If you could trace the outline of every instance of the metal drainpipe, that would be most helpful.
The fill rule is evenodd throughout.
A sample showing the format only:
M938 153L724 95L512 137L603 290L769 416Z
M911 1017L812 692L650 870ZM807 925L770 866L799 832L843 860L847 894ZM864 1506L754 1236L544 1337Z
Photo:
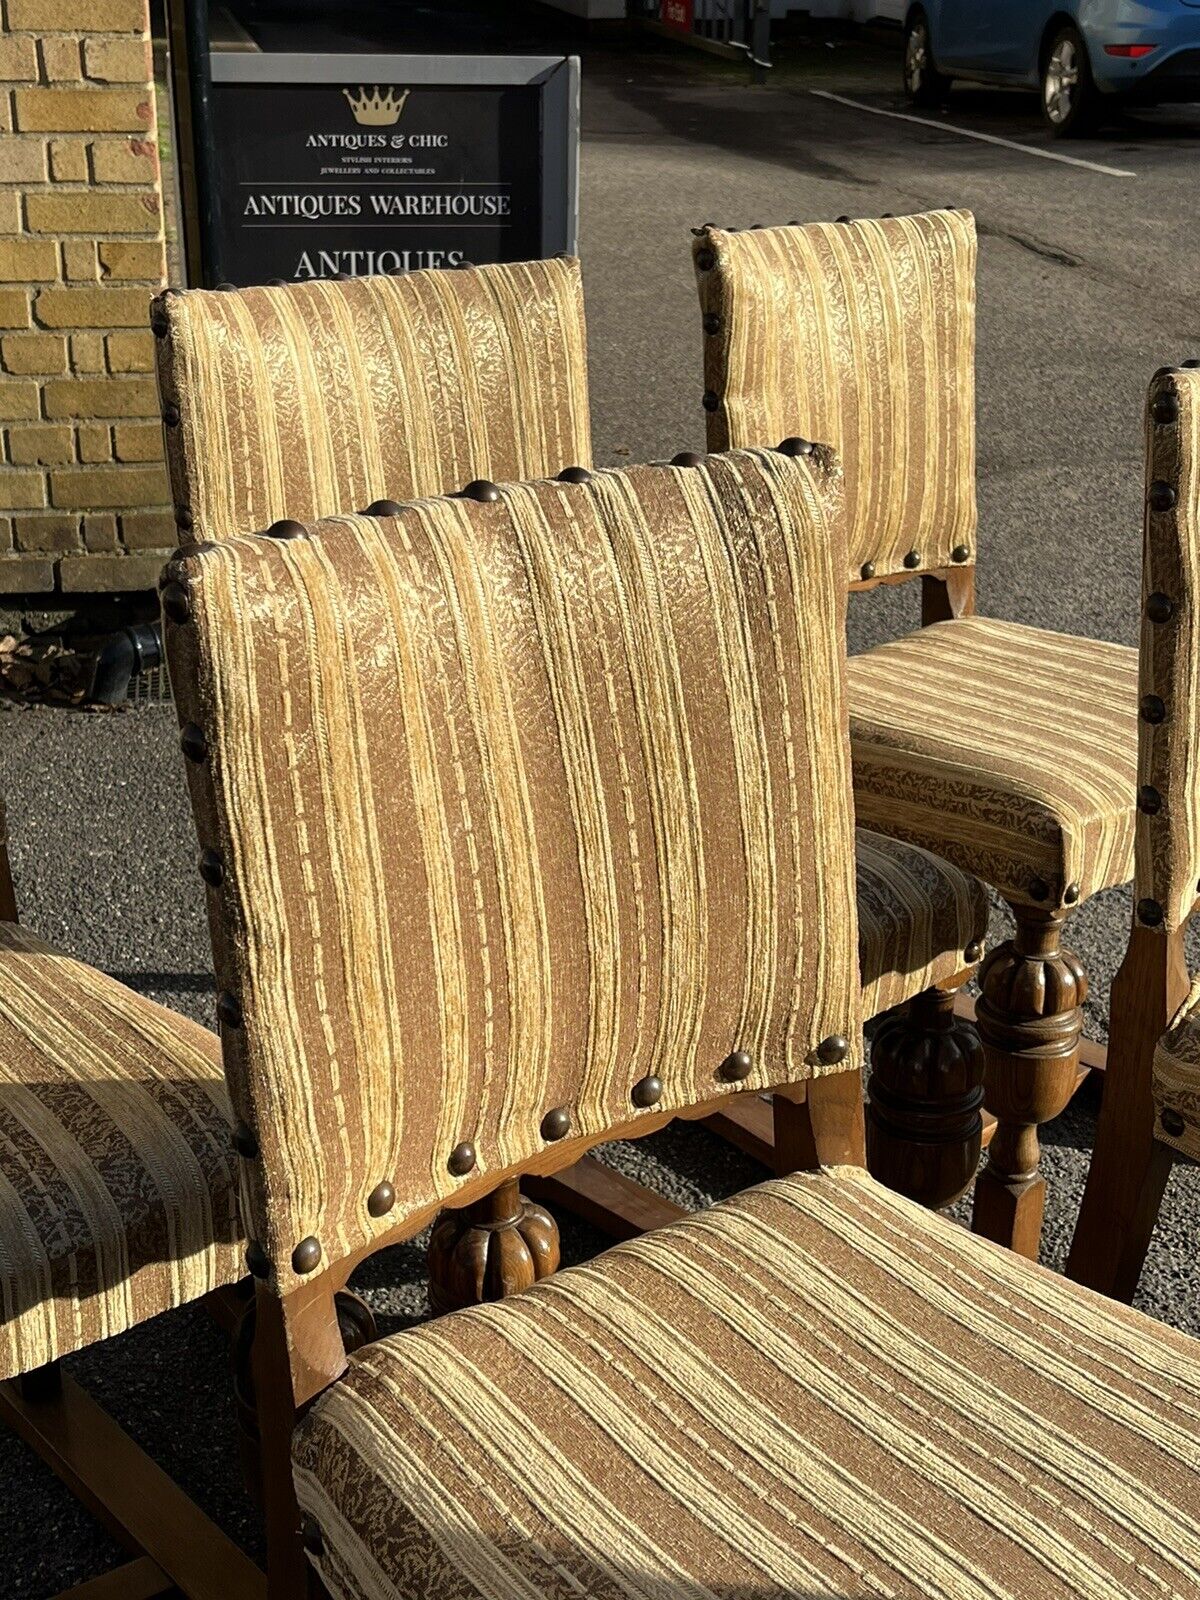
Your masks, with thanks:
M131 624L110 637L97 654L89 699L95 704L120 705L127 700L131 683L134 677L161 665L163 658L161 623L156 622Z

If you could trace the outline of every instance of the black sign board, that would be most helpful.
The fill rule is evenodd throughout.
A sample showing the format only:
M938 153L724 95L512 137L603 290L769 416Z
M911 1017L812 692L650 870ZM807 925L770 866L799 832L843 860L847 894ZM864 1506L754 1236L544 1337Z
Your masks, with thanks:
M578 63L574 58L298 56L232 52L211 55L206 160L197 167L210 192L200 197L202 268L190 272L193 281L247 284L528 259L577 248Z

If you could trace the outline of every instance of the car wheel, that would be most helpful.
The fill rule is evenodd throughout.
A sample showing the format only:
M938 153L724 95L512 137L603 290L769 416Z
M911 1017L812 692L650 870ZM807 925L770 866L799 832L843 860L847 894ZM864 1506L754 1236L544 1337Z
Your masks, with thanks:
M1086 44L1075 26L1064 25L1055 32L1045 53L1041 76L1042 110L1046 122L1055 137L1075 137L1092 131L1099 120L1100 98L1093 79Z
M907 97L914 104L925 107L937 106L946 100L952 81L937 69L933 56L929 23L924 11L917 9L910 14L905 26L904 47L904 86Z

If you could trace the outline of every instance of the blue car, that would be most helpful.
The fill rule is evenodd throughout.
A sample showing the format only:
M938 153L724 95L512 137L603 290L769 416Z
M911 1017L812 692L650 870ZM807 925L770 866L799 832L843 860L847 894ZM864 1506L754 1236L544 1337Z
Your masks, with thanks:
M1045 119L1055 136L1087 133L1099 123L1106 109L1121 101L1145 104L1200 100L1200 0L981 0L920 0L909 7L905 22L904 83L910 100L925 107L942 103L954 79L1038 87Z

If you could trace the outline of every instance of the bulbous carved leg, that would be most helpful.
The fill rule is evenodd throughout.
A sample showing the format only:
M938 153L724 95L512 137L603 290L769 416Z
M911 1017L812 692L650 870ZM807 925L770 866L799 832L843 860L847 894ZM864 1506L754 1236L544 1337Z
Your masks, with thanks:
M436 1315L465 1306L504 1298L527 1288L556 1269L560 1260L558 1226L546 1210L522 1196L516 1180L506 1182L483 1200L457 1211L443 1211L435 1223L428 1250L430 1306Z
M933 1210L949 1206L963 1194L976 1174L982 1142L983 1050L975 1028L954 1014L954 993L931 988L916 997L905 1011L896 1012L882 1023L872 1043L867 1116L867 1164L872 1175L886 1186Z
M976 1019L985 1050L985 1104L998 1120L987 1163L976 1185L973 1230L1033 1260L1038 1257L1046 1182L1039 1172L1038 1127L1059 1115L1069 1102L1076 1086L1083 1003L1088 981L1076 956L1060 944L1065 912L1014 905L1017 927L1013 938L987 956L979 973L982 992Z

